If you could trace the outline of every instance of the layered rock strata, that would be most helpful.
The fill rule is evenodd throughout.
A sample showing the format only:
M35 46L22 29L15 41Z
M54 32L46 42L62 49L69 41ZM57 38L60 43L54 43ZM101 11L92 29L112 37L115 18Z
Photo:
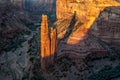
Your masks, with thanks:
M118 47L119 41L119 25L118 27L119 21L116 20L116 19L120 20L119 19L117 16L119 15L119 8L116 7L117 11L116 9L115 11L115 7L110 7L111 6L120 6L120 3L119 3L115 1L101 0L102 1L96 0L97 1L89 0L68 0L63 1L61 0L57 0L57 8L56 13L58 21L55 23L57 27L58 31L58 38L62 39L65 34L66 36L66 31L69 25L72 20L71 18L75 11L76 13L76 21L73 27L74 27L71 34L70 35L66 40L62 40L59 44L60 44L60 48L57 50L57 54L76 53L81 55L83 53L91 52L95 51L97 53L101 52L101 51L105 53L110 50L103 47L104 45L105 47L104 43L100 44L99 44L101 39L101 42L104 41L109 44L113 47L118 50L120 48ZM93 34L99 38L99 39L94 38L94 37L90 35ZM105 20L108 23L104 24L103 26L103 23L105 23ZM110 13L111 11L111 15L110 17ZM102 21L104 21L103 22L99 22ZM111 23L111 19L112 21ZM109 46L108 48L110 48ZM106 8L107 7L109 8ZM61 9L63 10L60 10ZM112 10L109 10L110 9ZM115 12L116 11L118 12ZM114 37L111 37L112 36Z
M51 27L50 32L49 34L48 24L48 20L46 15L42 15L41 32L40 30L41 38L41 68L44 69L47 67L49 67L52 63L53 65L54 60L54 56L56 47L56 40L57 42L56 37L57 39L56 34L56 29L55 29ZM50 33L50 37L49 35Z
M120 3L117 2L112 0L113 1L103 0L99 0L101 1L97 0L93 1L94 0L83 0L85 1L81 0L57 0L56 5L57 5L56 10L56 14L58 21L67 19L74 14L75 11L76 13L76 17L77 15L78 21L79 21L83 24L79 26L81 28L79 28L73 33L72 33L67 42L69 44L76 44L84 38L88 31L90 29L94 22L101 12L102 11L107 7L112 6L120 6ZM58 35L61 36L63 35Z
M87 16L92 16L97 17L97 14L98 16L100 12L106 7L112 6L116 6L120 5L119 3L114 0L108 1L110 0L57 0L56 3L57 7L56 5L56 13L57 19L59 19L63 18L68 17L67 15L69 14L70 15L74 14L74 11L76 11L76 14L80 17L84 16L84 18L89 17Z

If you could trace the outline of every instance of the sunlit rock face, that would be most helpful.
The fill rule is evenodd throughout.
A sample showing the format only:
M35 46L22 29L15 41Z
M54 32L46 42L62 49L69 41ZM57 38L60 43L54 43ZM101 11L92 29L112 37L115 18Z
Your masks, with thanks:
M54 59L54 55L56 47L56 37L57 39L56 34L56 29L55 29L51 27L50 29L50 33L49 33L48 24L48 20L46 15L42 15L41 29L40 33L41 35L41 39L40 37L41 41L40 39L41 43L41 68L44 69L47 67L49 67L52 63L53 65ZM50 34L50 37L49 35Z
M74 32L71 34L67 42L69 44L76 44L83 39L85 35L86 35L88 31L91 27L95 20L104 9L104 8L112 6L120 6L120 3L117 2L113 0L114 1L102 0L95 0L97 1L91 0L57 0L56 14L58 21L57 23L58 25L61 20L69 19L70 21L70 17L75 13L73 12L76 12L77 22L79 22L75 24L77 25L80 21L82 24L83 25L79 26L81 28L79 28ZM60 38L67 32L64 31L63 33L59 34L58 35L59 39Z
M50 30L50 40L51 38L50 43L50 48L51 46L50 51L51 62L53 65L54 61L54 57L57 45L57 30L51 27Z
M118 50L119 50L120 47L117 46L120 45L120 41L119 39L120 35L119 30L119 18L120 8L114 6L120 6L120 3L114 1L102 0L81 0L78 1L74 0L67 0L63 1L61 0L57 0L57 13L56 11L57 19L58 19L55 23L56 27L57 25L58 38L61 39L60 44L58 47L57 53L59 54L63 54L70 53L75 54L84 55L83 53L87 54L88 53L89 55L89 52L95 51L95 53L106 53L105 51L106 49L100 44L99 43L95 37L91 35L94 35L104 42L110 44L108 45L113 47ZM64 37L68 32L71 28L69 28L70 24L74 24L72 27L72 30L68 37L65 40ZM73 19L72 18L75 12L77 12L76 13L75 23L72 23Z
M50 58L49 60L50 52L50 40L48 36L48 23L47 16L43 15L42 14L42 18L41 29L41 33L40 31L41 35L41 68L44 69L45 67L45 65L49 64L49 62ZM48 57L48 58L46 61L45 58Z
M104 0L94 0L96 1L92 0L57 0L56 2L57 8L56 6L57 19L68 17L67 15L70 14L72 15L74 12L75 10L78 16L79 14L79 17L83 17L92 16L96 17L96 14L97 16L100 12L102 10L106 7L111 6L116 6L120 5L120 4L114 1Z

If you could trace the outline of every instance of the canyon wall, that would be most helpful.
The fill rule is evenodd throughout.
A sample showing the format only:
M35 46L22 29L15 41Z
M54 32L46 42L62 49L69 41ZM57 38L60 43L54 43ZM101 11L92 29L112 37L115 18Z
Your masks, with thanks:
M96 1L92 0L57 0L56 3L57 7L56 5L56 11L57 15L56 13L57 19L59 19L64 18L69 16L70 15L74 14L75 10L76 12L76 13L79 17L83 19L84 18L88 17L89 16L97 17L102 10L106 7L111 6L116 6L120 5L120 4L114 1L115 0L108 1L110 0L94 0Z
M118 45L120 45L120 43L119 36L120 38L119 31L119 18L120 8L114 6L120 6L120 3L114 0L109 1L107 0L57 0L56 4L57 4L56 8L57 10L56 15L58 20L57 20L55 24L56 24L58 33L58 38L62 39L64 40L61 40L59 48L57 52L57 54L72 53L82 54L83 53L92 52L92 50L96 50L96 52L100 52L101 51L105 52L105 50L109 51L110 52L108 49L104 48L105 45L109 44L110 47L107 48L109 48L112 47L116 49L117 52L119 49ZM76 20L73 26L72 32L70 34L67 39L63 39L67 32L68 30L68 28L71 23L72 19L71 19L74 13L75 11L76 13ZM100 43L98 42L103 42L102 41L106 43L108 44L98 44ZM93 36L94 35L96 36Z
M88 31L91 27L100 14L106 7L115 6L120 6L120 3L117 2L113 0L110 1L106 0L94 0L96 1L92 0L87 0L89 1L85 0L57 0L56 3L57 7L56 5L56 14L58 21L59 24L60 20L62 20L69 19L74 13L75 12L76 12L77 22L75 23L80 22L83 24L77 27L81 27L81 30L80 28L76 31L73 33L71 35L68 40L68 44L69 42L70 44L76 42L76 43L83 39L83 38L87 33ZM62 22L61 24L63 24ZM75 25L77 25L76 23Z
M29 63L31 62L29 60L30 56L27 52L29 49L29 42L33 36L32 34L31 36L31 32L26 25L26 21L28 23L30 23L30 19L27 19L29 18L24 15L26 14L19 14L22 12L18 9L16 9L16 7L12 4L11 4L10 0L0 0L0 69L0 80L22 80L22 79L27 73L24 72L29 72L30 66L34 66L33 65ZM7 58L6 56L7 54ZM23 69L24 67L24 71ZM9 76L8 74L9 72Z
M40 32L41 36L40 43L41 41L41 68L44 69L47 67L48 67L52 64L54 63L54 56L56 48L56 43L57 39L56 34L56 29L55 29L51 27L50 29L50 33L49 33L48 24L48 20L46 15L42 15L41 30ZM50 34L50 37L49 35Z

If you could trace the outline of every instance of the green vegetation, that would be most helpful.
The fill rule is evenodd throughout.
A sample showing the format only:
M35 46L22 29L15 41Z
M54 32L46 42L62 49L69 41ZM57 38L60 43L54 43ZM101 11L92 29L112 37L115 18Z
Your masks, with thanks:
M2 51L8 51L6 52L13 50L11 51L15 51L18 47L22 47L22 43L26 41L25 37L23 36L26 35L30 35L31 32L27 30L23 30L20 32L15 32L13 36L12 33L10 36L12 37L2 37L5 35L1 36L0 37L1 38L0 41L0 46L1 44L0 49ZM1 33L0 36L1 34L2 35Z
M27 26L30 30L35 31L38 26L36 26L32 23L28 23L30 24L27 24Z
M39 62L40 60L35 58L34 56L34 61L33 65L34 65L32 69L32 73L33 75L30 80L46 80L44 78L41 74L40 67L40 63Z
M29 35L32 33L29 31L25 31L24 34Z
M106 66L102 69L96 73L90 76L89 76L87 80L111 80L113 78L120 76L120 63L119 65L114 68L113 68L110 66Z
M109 57L106 56L104 57L96 56L88 59L91 61L99 60L104 59Z
M72 63L70 58L66 57L61 57L57 62L57 64L61 66L63 68L60 68L61 72L63 72L66 71L64 72L69 71L67 70L71 67Z
M29 80L27 79L32 80L45 80L43 76L41 75L42 73L40 69L40 59L38 58L39 54L38 55L39 51L39 46L38 48L39 44L39 36L38 38L39 34L35 33L37 34L33 35L32 40L31 38L28 42L29 46L29 50L26 52L29 53L29 61L31 62L31 66L29 74L31 71L32 75L33 76L29 76L31 77L24 79L27 80L25 79Z
M34 57L30 57L29 60L33 63L35 58Z
M42 76L36 77L38 76L34 76L30 79L33 80L45 80Z
M59 65L64 63L65 64L69 64L69 60L70 61L72 60L67 57L62 57L57 61L57 65L58 63Z
M39 35L37 34L35 35L34 35L32 39L28 41L28 43L30 46L29 45L29 50L26 52L30 54L35 54L39 52L39 37L36 37Z
M8 51L13 50L13 51L17 49L18 47L22 47L22 45L21 44L26 41L26 39L22 37L22 38L17 37L14 39L10 39L9 42L6 43L5 51Z

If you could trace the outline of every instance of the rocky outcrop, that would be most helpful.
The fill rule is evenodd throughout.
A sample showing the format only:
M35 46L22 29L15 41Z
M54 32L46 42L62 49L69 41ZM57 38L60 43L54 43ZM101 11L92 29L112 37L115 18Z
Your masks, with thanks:
M62 40L58 43L61 44L57 47L61 47L57 50L57 54L59 55L68 53L79 54L82 56L82 53L89 54L89 52L91 53L95 52L96 53L114 53L118 52L119 54L119 47L118 46L120 42L119 37L120 36L119 33L119 17L116 16L119 16L120 8L114 6L120 6L120 3L113 1L108 2L107 0L95 0L97 1L91 0L92 1L88 0L67 0L63 1L61 0L57 0L57 11L56 13L58 21L55 23L57 27L58 34L58 38L59 38ZM75 11L76 13L76 20L71 33L65 40L63 39L67 32L68 27L69 25L72 20L71 18ZM59 9L63 8L62 9L62 10ZM91 35L92 33L92 37ZM111 6L113 7L110 7ZM96 36L93 36L94 35ZM105 44L106 43L108 44ZM111 48L112 47L114 48Z
M41 34L41 67L42 69L45 68L46 65L44 64L49 64L48 60L50 59L46 60L45 59L50 56L50 40L48 34L48 23L47 16L43 15L42 16L41 30L40 32Z
M57 35L57 30L51 27L50 32L50 37L51 41L50 39L51 52L50 51L51 59L52 63L54 63L54 56L57 45L57 38L56 33Z
M119 40L120 35L119 26L120 22L119 21L120 17L118 17L120 12L120 7L113 7L114 6L120 6L120 3L116 3L115 0L107 1L109 0L57 0L57 11L56 13L58 21L55 22L56 25L58 30L58 38L62 39L61 40L59 43L57 50L57 57L64 57L60 55L72 56L71 57L71 60L75 60L76 64L74 65L78 65L77 64L81 67L82 66L78 64L83 62L84 61L80 61L81 57L86 59L83 60L91 60L91 63L93 63L93 60L97 59L97 58L100 59L100 60L98 60L97 68L100 70L107 60L102 59L108 57L115 57L116 59L118 58L114 56L118 56L119 51L120 47L119 48L120 42L120 38ZM66 38L68 39L64 39L64 35L66 35L68 28L72 20L71 18L75 11L76 11L76 19L74 27L73 25L72 33ZM102 60L103 60L102 65L100 66L98 66L99 65L101 60ZM78 78L80 79L75 79L78 80L82 80L82 77ZM83 73L84 76L88 75L85 73ZM74 53L76 57L74 59L74 55L73 55ZM88 67L89 69L90 71L90 67ZM94 68L94 70L98 70L96 69ZM113 6L112 7L108 7L111 6ZM87 74L90 75L90 73ZM62 79L61 76L60 79ZM84 79L87 77L83 78ZM117 52L118 50L118 54ZM74 78L73 80L75 80ZM106 8L107 7L109 8ZM94 35L96 36L93 36ZM113 63L114 65L114 62ZM81 72L80 73L81 75Z
M12 3L21 10L23 9L23 1L21 0L11 0L11 4Z
M120 5L120 4L112 0L113 1L101 0L94 0L96 1L92 0L57 0L56 3L57 6L56 7L57 19L59 19L67 17L70 15L74 14L74 11L76 11L76 13L80 18L84 18L83 19L88 17L89 16L97 17L102 10L106 7L111 6L116 6Z
M52 63L53 65L54 60L54 56L56 47L56 40L57 42L56 38L57 40L56 33L56 29L52 28L50 30L50 36L49 36L48 21L47 16L46 15L42 15L41 32L40 30L41 38L41 68L44 69L47 67L49 67Z
M105 8L111 6L120 6L120 3L118 3L114 1L100 0L101 1L97 0L96 1L92 0L83 0L85 1L81 0L57 0L56 15L59 23L60 20L70 19L68 18L71 17L74 13L75 11L76 13L76 15L78 19L78 21L77 21L76 20L76 25L78 24L77 22L80 22L83 24L79 26L81 28L79 28L73 33L72 33L67 42L67 43L72 44L76 44L84 38L88 31L91 27L95 20L104 9Z
M23 34L25 33L23 32L29 31L24 22L22 21L25 20L25 22L29 22L28 18L24 17L23 18L24 14L19 14L20 12L21 11L17 10L15 6L9 2L9 0L8 1L6 0L4 1L0 1L0 18L1 16L0 21L0 46L1 44L0 49L1 52L0 53L2 53L2 51L8 51L8 49L11 50L10 47L14 44L10 45L10 44L13 40L15 41L14 39L21 36ZM17 13L14 12L19 12ZM16 41L15 43L17 43Z
M22 79L26 73L24 72L28 72L28 69L30 69L31 63L30 65L29 58L30 57L29 54L26 52L29 50L29 46L28 41L31 39L32 35L30 33L32 32L27 28L26 23L27 21L29 24L29 20L26 16L25 18L25 14L20 14L21 11L14 6L14 5L10 3L10 0L0 0L0 69L0 80L15 80L19 79L22 80ZM8 72L9 74L9 75L7 74ZM22 51L22 55L21 53Z

